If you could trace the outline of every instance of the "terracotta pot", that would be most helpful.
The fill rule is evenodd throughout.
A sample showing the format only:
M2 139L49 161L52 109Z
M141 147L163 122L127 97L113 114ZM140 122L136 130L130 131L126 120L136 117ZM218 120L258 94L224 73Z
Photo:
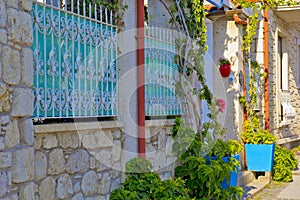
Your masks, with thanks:
M223 64L225 65L221 65L219 68L220 72L223 78L224 77L228 77L230 75L231 69L231 65L229 64Z

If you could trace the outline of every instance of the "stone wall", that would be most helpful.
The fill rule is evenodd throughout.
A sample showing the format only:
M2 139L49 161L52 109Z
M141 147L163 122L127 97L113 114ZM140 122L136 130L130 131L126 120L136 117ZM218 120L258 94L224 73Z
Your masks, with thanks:
M87 199L104 200L108 200L110 192L120 186L124 160L123 145L123 135L122 126L115 122L94 122L90 123L61 124L49 125L39 125L35 126L35 137L34 146L35 150L34 171L33 175L35 183L35 200L69 199L76 200Z
M289 143L297 142L292 139L300 140L300 135L299 131L300 125L300 117L299 113L300 99L300 90L299 86L297 82L297 75L299 68L297 61L297 41L300 37L300 33L298 29L297 31L294 26L276 16L273 12L270 11L269 18L270 39L269 44L269 67L270 103L270 127L271 129L279 139L286 138L282 142L282 144L286 143L285 146L292 147ZM291 95L291 104L296 110L297 115L296 116L291 124L284 126L280 126L280 122L278 114L278 109L280 108L279 99L279 95L278 91L280 86L278 81L279 79L278 75L277 58L277 38L278 34L282 34L283 37L286 38L287 50L289 57L289 66L288 77L289 91ZM281 143L281 140L278 141Z
M155 171L159 173L162 179L166 179L172 177L174 177L175 173L175 169L177 158L172 152L173 139L172 138L172 128L174 124L174 120L147 120L146 123L146 152L147 152L146 156L152 163Z
M32 51L30 47L32 43L32 22L30 12L32 5L32 0L0 0L0 72L1 76L0 81L0 122L1 126L0 139L0 199L11 200L21 200L34 199L34 184L33 180L34 176L34 152L33 143L34 139L32 122L30 117L33 112L33 101L34 97L31 88L33 80L33 60Z
M242 107L239 102L239 98L243 93L242 87L240 83L239 75L242 71L243 64L242 63L242 45L243 29L242 25L236 24L233 20L232 15L219 15L213 16L209 17L213 19L214 42L213 40L214 48L214 59L215 63L214 68L213 92L214 96L218 99L220 98L226 100L226 107L225 112L219 114L219 120L224 126L226 130L225 139L239 139L239 134L243 129L243 112ZM231 71L233 80L231 81L227 78L221 77L219 70L219 63L218 61L221 57L229 59L231 62Z

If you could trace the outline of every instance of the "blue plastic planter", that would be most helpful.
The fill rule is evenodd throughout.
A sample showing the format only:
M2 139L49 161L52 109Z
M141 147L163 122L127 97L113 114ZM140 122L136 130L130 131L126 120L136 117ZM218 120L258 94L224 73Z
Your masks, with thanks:
M268 172L272 171L274 158L274 154L275 144L245 144L246 158L247 162L248 170L255 171L268 171Z
M222 181L221 185L223 189L228 188L230 186L237 186L238 170L238 166L236 166L236 171L231 171L230 173L230 177L229 184L226 178ZM240 161L240 155L238 154L235 155L230 157L230 158L234 158L239 161ZM206 158L209 163L210 159L215 160L218 158L214 156L212 157L206 157ZM222 158L224 162L229 162L229 157L224 157Z

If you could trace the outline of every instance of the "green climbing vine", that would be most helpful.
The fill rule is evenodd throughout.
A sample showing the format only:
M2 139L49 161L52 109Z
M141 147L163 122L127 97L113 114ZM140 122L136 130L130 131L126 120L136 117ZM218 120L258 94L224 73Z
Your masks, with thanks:
M197 132L200 136L200 140L203 141L204 137L208 137L208 132L212 133L212 137L217 137L225 132L222 126L218 121L218 114L219 112L216 105L216 100L213 96L207 84L204 67L205 63L204 56L208 48L206 44L207 37L206 32L205 17L206 15L203 1L197 1L193 0L181 1L176 0L174 6L170 8L170 12L174 17L169 21L173 24L177 23L182 29L187 38L182 38L177 41L177 51L178 53L175 57L175 63L177 64L181 79L178 84L177 91L181 96L187 97L192 95L196 95L199 101L198 103L203 100L207 102L208 108L210 112L208 115L210 121L205 123L201 123L201 118L199 110L197 110L197 102L191 100L192 108L190 111L193 115L197 128ZM193 81L195 76L201 86L196 88ZM187 85L191 86L187 90L183 90Z

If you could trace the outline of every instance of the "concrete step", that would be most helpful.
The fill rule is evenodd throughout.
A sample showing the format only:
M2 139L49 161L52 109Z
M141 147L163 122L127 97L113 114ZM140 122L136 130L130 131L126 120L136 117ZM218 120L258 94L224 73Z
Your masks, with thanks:
M260 180L260 179L253 180L253 181L244 186L243 185L244 193L242 197L242 200L250 200L255 199L254 197L270 183L267 179L263 178L265 179Z
M253 172L249 171L238 171L238 178L237 185L240 186L244 186L251 182L255 179L255 176Z
M255 195L256 195L271 182L271 174L270 172L266 172L265 171L264 176L258 176L257 180L256 177L256 176L255 172L247 171L239 171L238 176L238 185L242 187L244 191L244 193L242 199L243 200L254 199Z

